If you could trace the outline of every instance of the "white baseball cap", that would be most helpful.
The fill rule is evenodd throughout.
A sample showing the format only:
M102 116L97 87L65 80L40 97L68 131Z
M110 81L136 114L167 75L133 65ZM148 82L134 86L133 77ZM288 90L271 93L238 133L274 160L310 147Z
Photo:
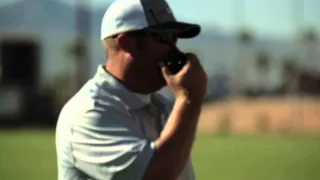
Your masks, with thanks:
M177 21L171 9L165 0L115 0L109 7L106 11L103 18L101 28L101 40L111 36L130 31L141 30L146 28L151 29L158 30L160 29L165 32L169 32L176 33L178 38L192 38L197 36L200 32L200 25Z

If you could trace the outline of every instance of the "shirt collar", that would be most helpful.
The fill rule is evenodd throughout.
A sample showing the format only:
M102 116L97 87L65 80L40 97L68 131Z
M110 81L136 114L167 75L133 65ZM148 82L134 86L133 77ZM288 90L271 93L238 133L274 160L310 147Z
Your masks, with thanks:
M137 96L139 96L137 97L141 99L140 100L147 104L150 104L151 102L151 95L149 94L146 95L144 94L133 93Z
M105 69L103 65L99 65L96 73L93 79L96 85L101 86L104 90L113 95L118 97L120 99L131 109L139 109L147 105L148 103L148 98L150 103L150 96L144 96L146 95L141 96L140 94L136 94L131 92L112 75L108 72Z

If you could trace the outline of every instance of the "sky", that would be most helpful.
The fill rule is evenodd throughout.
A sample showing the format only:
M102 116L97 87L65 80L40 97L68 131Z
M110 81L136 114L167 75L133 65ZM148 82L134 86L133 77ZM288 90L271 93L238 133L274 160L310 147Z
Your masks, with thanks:
M187 21L200 24L204 27L203 29L208 31L215 28L230 32L234 32L236 28L245 27L249 28L256 36L266 36L289 37L296 36L300 27L306 28L313 27L320 33L320 9L320 0L167 0L175 15L178 20ZM100 7L113 1L114 0L91 0L91 4L92 8ZM19 0L0 0L0 4L10 3ZM66 3L73 3L77 0L56 0ZM295 2L299 2L299 6L294 6Z

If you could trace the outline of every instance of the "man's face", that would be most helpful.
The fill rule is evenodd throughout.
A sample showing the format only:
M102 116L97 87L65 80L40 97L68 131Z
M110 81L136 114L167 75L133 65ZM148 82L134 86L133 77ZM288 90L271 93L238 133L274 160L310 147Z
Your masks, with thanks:
M176 45L177 41L176 37L172 34L167 34L167 36L163 38L163 34L157 33L152 33L147 31L144 36L134 36L137 38L136 41L137 50L136 57L136 66L139 71L140 75L144 77L143 79L150 82L150 86L154 86L155 89L160 89L166 85L166 83L162 75L161 70L159 66L159 62L163 61L164 59L168 57L168 52L171 48L167 41L168 40L172 41L170 42Z

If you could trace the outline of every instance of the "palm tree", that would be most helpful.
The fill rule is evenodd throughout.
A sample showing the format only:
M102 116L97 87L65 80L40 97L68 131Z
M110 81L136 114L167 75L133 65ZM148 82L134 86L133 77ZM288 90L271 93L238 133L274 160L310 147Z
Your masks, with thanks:
M305 50L305 57L307 61L308 65L309 64L311 65L309 66L313 68L320 67L319 60L317 56L318 56L317 47L317 41L318 41L316 32L315 30L310 28L303 33L302 38L302 43L304 44Z
M266 76L269 71L270 65L270 60L269 56L267 52L262 51L260 52L259 52L256 58L256 66L259 71L259 87L260 85L259 89L263 91L264 91L266 87L265 86L266 81L265 83Z
M243 82L241 82L245 79L244 77L246 70L246 56L249 52L247 51L253 39L253 36L250 30L245 28L243 28L243 29L239 31L237 37L238 37L237 42L238 40L238 47L237 60L235 64L236 68L236 83L234 91L238 95L243 92Z
M77 0L76 3L76 28L77 32L76 32L78 37L76 41L76 46L75 46L77 58L77 76L78 74L77 81L77 88L79 88L88 80L89 76L90 62L89 47L90 41L89 43L91 32L91 1L93 0Z
M294 58L290 57L285 57L282 65L283 79L284 83L284 87L287 93L291 94L295 92L296 92L298 84L298 74L299 72L297 62Z
M235 72L234 81L232 84L232 91L234 96L238 96L241 92L243 89L242 85L244 69L243 68L243 62L244 47L248 45L251 42L252 38L252 34L250 30L246 28L245 22L246 16L246 0L234 0L233 6L234 14L234 19L238 25L238 32L236 32L237 42L237 49L235 67Z
M81 74L81 56L82 58L85 54L85 50L86 50L85 46L85 42L84 40L80 38L77 38L73 40L68 42L64 48L65 52L65 53L72 61L72 66L74 67L74 71L71 76L70 79L70 84L71 91L75 91L77 89L82 85L84 80L82 79Z
M306 42L316 43L318 39L317 35L315 31L315 30L310 28L310 29L305 32L303 36L303 40Z
M238 40L241 44L246 45L247 45L253 40L253 36L250 30L246 28L243 28L238 34Z

